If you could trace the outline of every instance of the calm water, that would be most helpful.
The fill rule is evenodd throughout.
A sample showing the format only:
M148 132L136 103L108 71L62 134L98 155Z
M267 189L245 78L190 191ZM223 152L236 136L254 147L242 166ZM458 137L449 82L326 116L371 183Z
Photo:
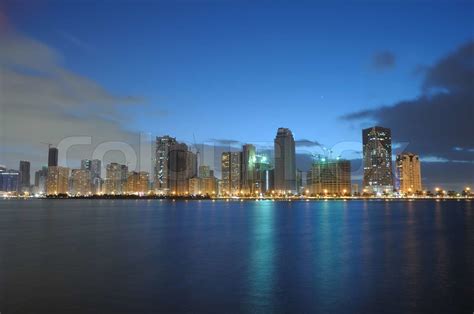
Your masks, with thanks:
M399 313L406 312L445 313L474 313L474 201L445 201L385 202L381 201L277 202L265 201L257 202L126 200L49 200L13 201L0 201L0 313L105 313L196 312L231 313L235 312L338 313Z

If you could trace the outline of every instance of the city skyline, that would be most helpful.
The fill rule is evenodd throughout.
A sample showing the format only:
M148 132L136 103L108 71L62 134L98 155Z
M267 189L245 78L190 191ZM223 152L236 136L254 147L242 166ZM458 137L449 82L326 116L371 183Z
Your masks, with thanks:
M106 163L101 159L82 159L78 169L63 166L58 158L59 155L66 156L73 143L63 151L48 144L48 166L35 172L34 185L30 185L30 161L19 161L19 170L10 169L0 166L0 191L5 192L32 193L36 195L122 195L126 194L147 195L167 195L252 196L256 197L281 195L330 196L344 197L349 196L432 196L433 191L426 187L429 183L423 182L420 157L414 153L403 151L392 158L392 130L381 126L374 126L362 130L363 170L362 190L359 190L359 184L354 175L350 160L346 159L323 147L324 154L312 154L310 167L307 171L297 168L296 160L295 143L291 129L281 127L277 129L273 152L267 148L260 150L251 144L245 144L235 150L219 152L214 151L211 160L220 156L220 162L217 166L208 164L197 144L193 148L168 135L157 136L155 141L142 144L151 146L145 152L154 152L154 155L137 156L132 152L104 143L111 150L119 150L126 155L126 165L115 162ZM433 189L435 195L462 195L453 189L437 186ZM142 167L143 158L153 160L148 170ZM470 195L470 184L456 190ZM130 168L131 163L127 158L137 158L141 160ZM215 172L220 172L221 176L215 176ZM108 153L107 149L102 156Z
M469 22L473 4L469 2L392 5L388 4L346 3L349 15L330 5L293 6L286 4L149 3L136 6L130 3L110 4L94 4L94 10L89 10L87 5L33 4L12 1L0 7L0 59L2 66L1 137L0 163L11 169L17 169L19 160L30 160L32 172L41 169L47 154L44 143L57 144L68 136L91 136L91 145L71 149L68 156L72 168L79 168L80 160L92 158L91 151L101 143L109 141L123 141L138 151L140 131L154 135L170 134L191 146L212 141L219 149L246 144L273 146L272 139L276 128L283 126L290 128L294 134L297 166L308 169L312 151L336 146L340 143L361 143L359 130L375 124L393 129L393 162L400 150L417 152L423 164L423 180L431 188L442 185L449 189L459 189L469 184L474 175L472 125L473 38ZM120 28L122 18L133 8L135 13L127 33L127 46L122 43L116 30ZM353 156L343 156L351 160L353 169L360 169L363 152L355 150ZM41 23L29 18L33 12L47 22ZM337 21L342 18L355 27L340 26ZM253 32L237 22L246 19ZM352 177L362 181L361 171ZM399 15L404 17L405 24L399 25ZM113 156L105 162L122 160ZM155 13L162 19L150 19ZM85 26L83 20L94 21Z

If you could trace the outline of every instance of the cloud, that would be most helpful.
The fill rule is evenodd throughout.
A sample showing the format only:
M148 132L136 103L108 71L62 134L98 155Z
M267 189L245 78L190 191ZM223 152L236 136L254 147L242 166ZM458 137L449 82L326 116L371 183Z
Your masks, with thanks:
M381 51L374 54L372 60L372 67L377 70L381 71L393 68L394 67L396 62L396 58L394 54L392 52L385 50L387 51Z
M208 141L213 142L217 145L230 146L241 146L242 144L242 142L236 140L230 139L211 139Z
M295 140L295 146L298 147L321 147L322 145L317 141L313 141L306 139Z
M440 160L451 161L447 164L455 162L472 161L474 156L472 149L474 145L473 136L474 132L474 124L471 119L474 115L474 42L469 42L425 70L420 96L415 99L401 101L390 106L385 106L374 109L355 112L341 116L345 120L375 123L391 128L394 140L409 143L407 150L419 153L421 157L435 156ZM470 168L470 175L474 177L474 169L471 162L465 167Z
M106 141L123 141L133 145L138 142L138 134L125 128L133 117L125 114L127 108L144 107L148 105L142 97L115 94L94 81L69 70L62 65L62 56L50 46L10 30L9 32L0 33L0 142L3 148L0 152L0 162L14 168L18 167L18 160L23 159L32 161L32 168L35 169L46 163L46 147L40 142L49 142L55 145L67 136L92 136L93 145L72 155L71 159L89 158L94 145Z

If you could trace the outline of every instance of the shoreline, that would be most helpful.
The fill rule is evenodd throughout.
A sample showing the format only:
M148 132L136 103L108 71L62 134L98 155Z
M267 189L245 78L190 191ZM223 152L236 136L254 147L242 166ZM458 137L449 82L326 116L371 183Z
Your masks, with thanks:
M331 201L405 201L417 201L424 200L439 201L454 200L458 201L463 200L470 200L474 199L474 196L435 197L217 197L195 196L169 197L171 196L155 196L117 195L113 196L109 195L85 196L58 196L40 197L16 196L0 197L0 200L155 200L178 201L251 201Z

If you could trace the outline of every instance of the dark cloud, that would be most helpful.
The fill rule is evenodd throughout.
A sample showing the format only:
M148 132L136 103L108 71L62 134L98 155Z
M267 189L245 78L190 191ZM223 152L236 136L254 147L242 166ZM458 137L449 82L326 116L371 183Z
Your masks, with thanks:
M474 42L469 42L439 61L434 66L426 68L422 87L421 96L415 99L402 101L390 106L386 106L371 110L365 110L348 114L341 118L356 121L367 120L391 128L394 141L409 143L405 150L417 152L423 157L434 157L447 161L465 161L470 176L474 178L474 155L472 150L474 146L474 124L472 120L474 116ZM443 163L445 171L449 172L448 165L453 163Z
M474 40L464 45L454 52L441 60L434 66L428 69L424 80L423 87L426 90L439 88L448 90L452 93L457 93L472 92L474 85Z
M394 54L392 52L388 51L382 51L375 53L372 59L372 66L377 70L386 70L394 67L396 62L396 58Z
M321 147L322 145L317 141L313 141L306 139L295 140L295 146L298 147Z

